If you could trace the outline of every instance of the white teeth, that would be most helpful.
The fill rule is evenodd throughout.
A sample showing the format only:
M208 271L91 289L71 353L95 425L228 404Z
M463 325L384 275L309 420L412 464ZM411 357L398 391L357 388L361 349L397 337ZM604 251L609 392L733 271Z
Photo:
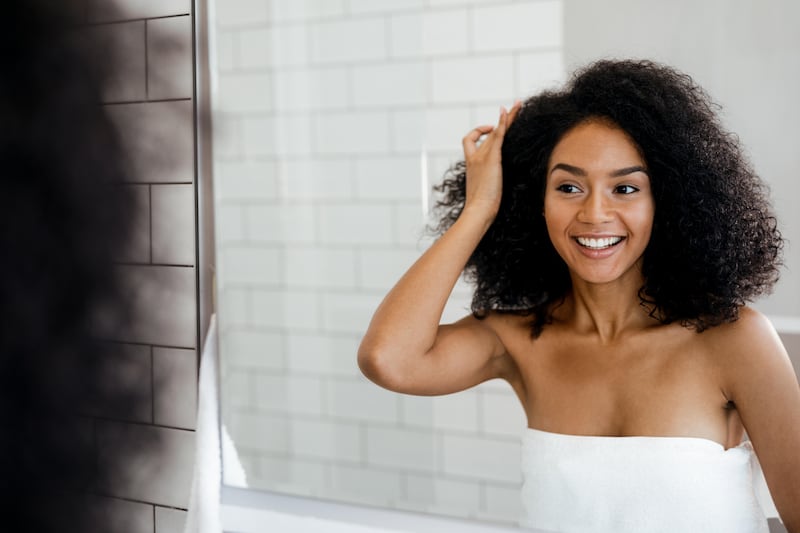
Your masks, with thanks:
M577 237L576 239L580 245L588 248L597 249L601 249L609 247L621 242L623 238L621 237L599 238L600 239L591 238Z

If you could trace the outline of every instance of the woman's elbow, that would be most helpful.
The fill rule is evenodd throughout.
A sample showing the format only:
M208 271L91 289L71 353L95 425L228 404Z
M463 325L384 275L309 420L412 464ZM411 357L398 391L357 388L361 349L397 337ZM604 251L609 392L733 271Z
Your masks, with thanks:
M391 390L397 390L400 384L396 378L402 373L397 369L397 361L388 350L363 342L359 348L357 359L358 365L361 371L369 380L382 387Z
M365 376L374 382L378 375L380 367L378 362L379 356L375 350L365 347L363 343L358 349L357 360L358 366L364 376Z

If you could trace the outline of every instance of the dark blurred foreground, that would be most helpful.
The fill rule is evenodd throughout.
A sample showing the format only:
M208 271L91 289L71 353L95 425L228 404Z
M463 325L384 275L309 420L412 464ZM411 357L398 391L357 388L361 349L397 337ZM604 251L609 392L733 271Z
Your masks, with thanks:
M97 319L106 324L124 324L126 313L113 263L123 252L129 241L131 206L121 184L131 179L117 133L100 103L104 87L114 78L115 50L91 45L85 26L85 2L72 0L8 0L4 5L0 43L0 172L3 178L0 193L0 345L0 477L3 531L124 531L126 526L112 515L113 505L100 505L105 487L114 486L108 457L99 462L95 426L98 413L114 412L122 419L138 410L145 398L110 387L110 376L119 374L111 356L115 344L95 340ZM128 443L138 453L156 453L158 442Z

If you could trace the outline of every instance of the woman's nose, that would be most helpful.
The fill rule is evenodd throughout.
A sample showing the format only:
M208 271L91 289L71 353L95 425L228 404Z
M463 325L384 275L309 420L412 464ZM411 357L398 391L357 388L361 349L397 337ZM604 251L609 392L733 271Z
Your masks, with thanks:
M608 199L600 192L590 192L585 198L581 206L580 212L578 214L578 220L582 222L593 224L598 224L606 222L611 219L611 210L608 204Z

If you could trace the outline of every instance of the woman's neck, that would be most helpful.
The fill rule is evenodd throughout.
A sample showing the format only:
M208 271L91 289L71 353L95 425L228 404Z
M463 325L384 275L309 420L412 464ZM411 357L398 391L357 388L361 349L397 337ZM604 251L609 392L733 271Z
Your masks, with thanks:
M567 296L564 303L555 314L560 320L572 323L577 332L597 336L601 344L613 344L623 335L655 325L659 322L649 315L648 311L641 303L639 291L644 282L642 276L631 276L603 284L594 284L573 276L571 292Z

